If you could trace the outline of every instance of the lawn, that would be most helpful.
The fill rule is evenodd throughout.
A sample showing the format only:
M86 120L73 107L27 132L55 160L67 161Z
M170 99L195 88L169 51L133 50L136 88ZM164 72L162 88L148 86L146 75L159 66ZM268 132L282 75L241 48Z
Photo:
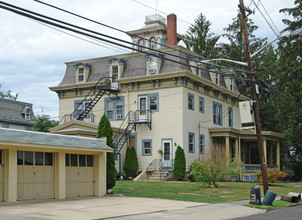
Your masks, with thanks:
M118 194L122 194L126 196L157 198L176 200L180 200L196 202L213 203L217 203L234 201L243 200L250 200L250 189L253 185L257 185L261 187L261 193L263 199L263 190L262 186L258 183L234 182L223 182L219 183L220 188L211 188L207 187L195 182L182 182L184 181L175 182L165 181L167 182L135 181L117 181L117 183L113 190L114 193ZM278 194L276 196L281 196L283 194L288 194L288 192L296 192L301 193L302 189L302 184L288 183L276 183L269 187L268 189Z

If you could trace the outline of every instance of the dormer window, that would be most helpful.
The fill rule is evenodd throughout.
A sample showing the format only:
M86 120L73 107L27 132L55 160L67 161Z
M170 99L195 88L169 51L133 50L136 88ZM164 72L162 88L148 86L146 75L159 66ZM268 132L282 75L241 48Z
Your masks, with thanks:
M229 81L229 88L232 92L234 89L234 83L233 78L230 78Z
M215 73L215 84L219 85L219 73Z
M23 115L24 113L24 119L27 120L31 120L31 108L29 106L25 106L22 112Z
M117 65L113 65L111 70L112 74L112 81L113 83L116 82L117 78L118 80L119 66Z
M85 63L78 63L74 65L74 66L76 70L76 83L83 83L87 81L89 74L90 68L91 66L89 64Z
M157 64L157 58L153 57L150 57L149 62L149 73L152 74L156 74Z
M78 82L84 82L84 68L82 67L78 69Z

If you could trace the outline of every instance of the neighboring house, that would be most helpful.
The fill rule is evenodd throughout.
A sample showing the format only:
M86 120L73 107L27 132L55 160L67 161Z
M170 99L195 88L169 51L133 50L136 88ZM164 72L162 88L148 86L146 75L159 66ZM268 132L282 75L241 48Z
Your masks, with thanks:
M49 88L58 94L60 125L50 130L54 133L90 136L96 135L97 124L104 112L111 122L114 132L114 136L117 146L115 150L118 168L121 172L124 159L126 146L135 146L137 153L140 171L161 168L171 170L177 145L183 147L186 157L187 171L191 163L209 151L210 147L221 145L225 147L227 156L230 160L234 158L243 161L244 165L242 179L247 180L255 179L254 172L260 169L256 145L256 135L254 131L243 130L239 110L239 101L248 101L249 98L239 94L235 80L234 75L216 67L202 64L202 58L191 51L176 44L182 37L176 33L176 18L175 14L169 14L166 27L164 18L158 15L147 17L144 28L128 32L136 46L133 48L143 52L136 52L114 56L68 62L65 75L59 86ZM280 150L279 141L284 135L273 132L263 132L266 157L272 167L280 167ZM160 53L145 49L141 46L157 49Z
M61 199L88 196L102 196L106 194L106 152L112 152L112 148L108 147L101 139L72 136L54 134L13 129L0 128L0 202L15 202L16 200L50 198Z
M32 104L13 100L4 99L0 98L0 127L5 128L12 128L16 129L29 130L33 126L35 122L35 118L32 107Z

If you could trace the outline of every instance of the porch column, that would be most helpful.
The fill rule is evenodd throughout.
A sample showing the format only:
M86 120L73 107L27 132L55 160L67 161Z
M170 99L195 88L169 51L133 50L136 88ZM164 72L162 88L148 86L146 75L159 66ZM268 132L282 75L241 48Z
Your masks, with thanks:
M267 167L267 140L265 139L263 139L263 144L264 158L264 162Z
M226 143L225 147L226 146L225 152L226 150L226 157L228 160L228 164L230 161L230 145L229 136L227 136L225 137Z
M269 161L270 161L269 165L273 165L273 146L274 145L270 144L270 148Z
M240 153L239 149L238 140L236 137L235 142L235 159L239 161L240 160L239 151Z
M276 148L276 166L277 164L279 171L280 169L280 143L278 140Z

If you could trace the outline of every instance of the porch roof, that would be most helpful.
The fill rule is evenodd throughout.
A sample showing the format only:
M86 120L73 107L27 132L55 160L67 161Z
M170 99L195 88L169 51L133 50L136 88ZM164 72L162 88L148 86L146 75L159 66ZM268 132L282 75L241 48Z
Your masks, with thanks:
M256 130L241 130L233 128L210 128L209 131L211 137L225 137L229 136L230 137L243 139L248 140L257 140ZM281 139L285 138L285 136L284 134L272 131L262 131L262 135L263 139L269 140L278 141Z

